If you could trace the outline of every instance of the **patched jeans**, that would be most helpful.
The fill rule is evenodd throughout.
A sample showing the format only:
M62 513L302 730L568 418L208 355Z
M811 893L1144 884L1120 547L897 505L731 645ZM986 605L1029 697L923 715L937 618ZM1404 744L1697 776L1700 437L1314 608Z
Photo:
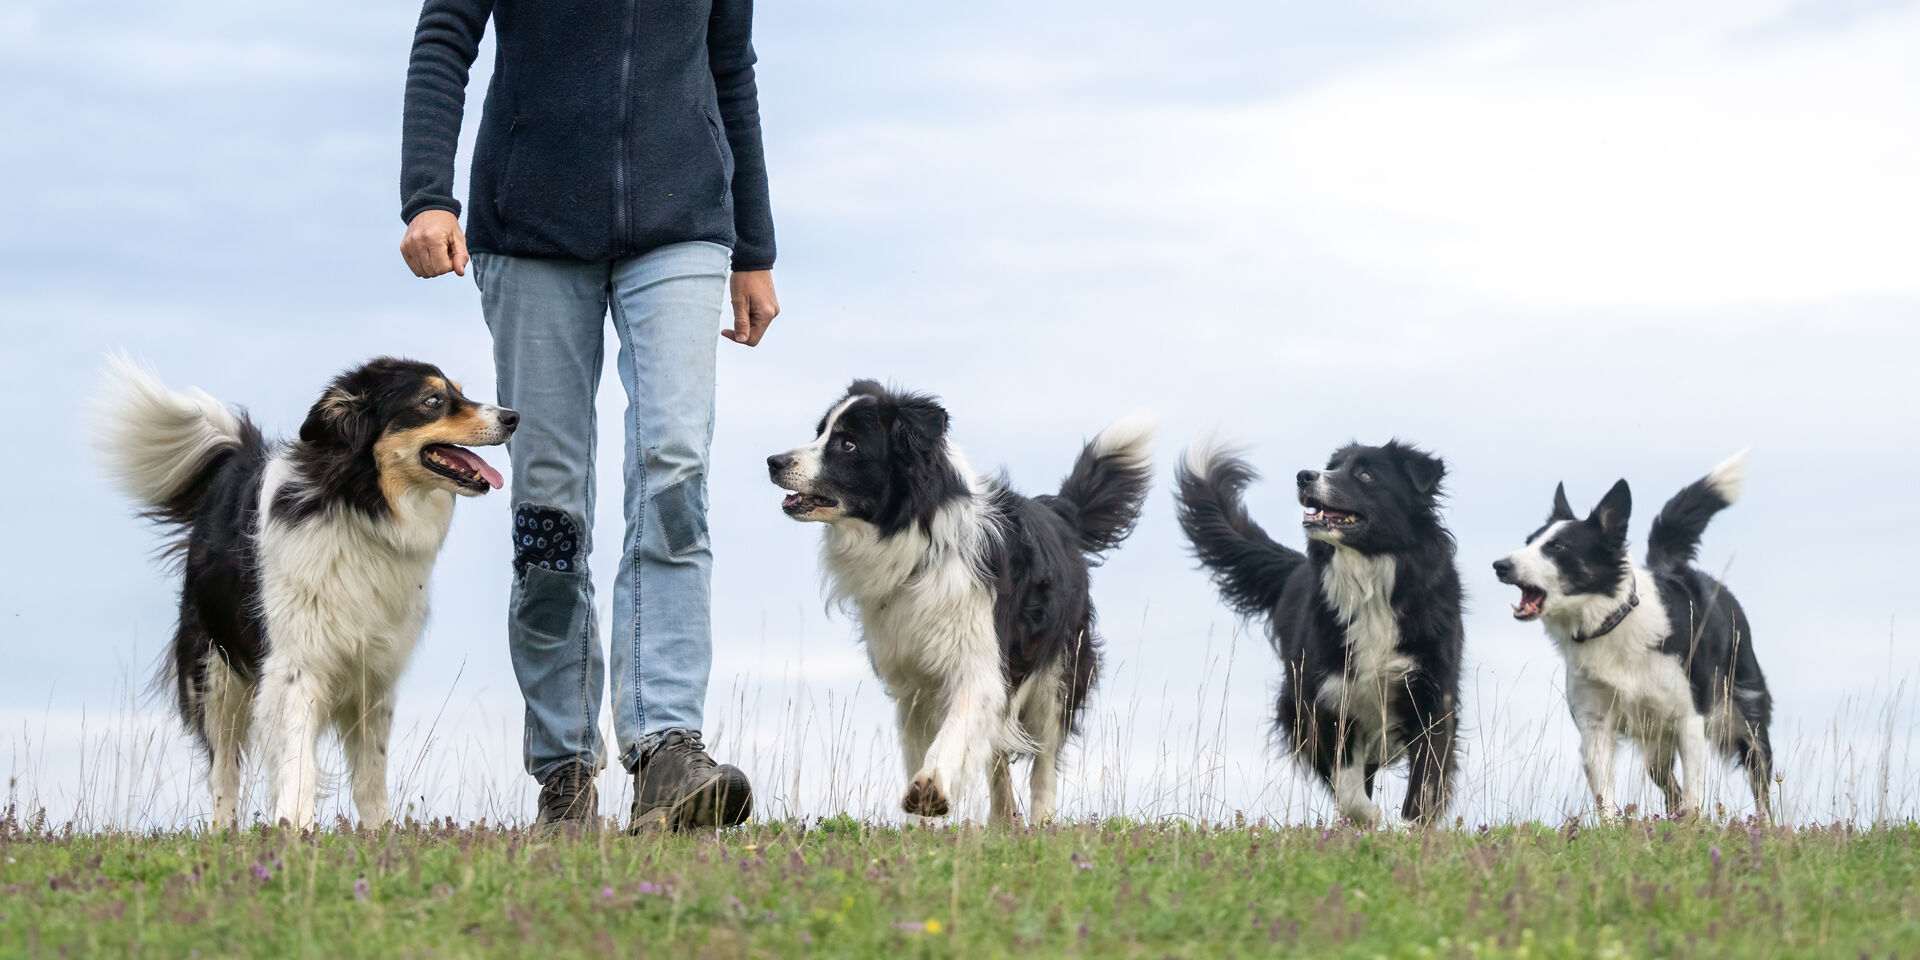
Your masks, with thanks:
M599 768L605 755L597 724L607 670L598 635L589 568L594 502L595 401L603 365L604 324L610 315L619 341L618 371L627 394L623 502L626 527L612 599L611 661L614 726L622 762L632 770L647 739L670 728L700 729L711 662L710 595L711 554L706 523L706 473L713 426L716 356L725 305L730 252L718 243L692 242L664 246L639 257L599 263L475 254L471 264L494 345L499 403L521 412L521 423L511 440L514 578L509 598L508 636L513 666L526 703L524 749L527 772L542 780L560 764L579 758Z

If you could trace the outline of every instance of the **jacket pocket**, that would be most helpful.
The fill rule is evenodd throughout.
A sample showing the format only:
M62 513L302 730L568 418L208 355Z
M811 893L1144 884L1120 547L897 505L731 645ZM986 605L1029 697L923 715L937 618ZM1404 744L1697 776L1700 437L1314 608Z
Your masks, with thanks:
M494 208L503 220L510 220L512 207L511 199L518 184L516 177L522 150L522 142L525 136L524 124L516 117L510 123L505 135L506 149L504 161L500 164L494 187Z
M732 154L726 140L723 125L716 113L710 108L704 108L710 140L713 146L721 182L720 196L724 199L730 197L731 183L734 167Z

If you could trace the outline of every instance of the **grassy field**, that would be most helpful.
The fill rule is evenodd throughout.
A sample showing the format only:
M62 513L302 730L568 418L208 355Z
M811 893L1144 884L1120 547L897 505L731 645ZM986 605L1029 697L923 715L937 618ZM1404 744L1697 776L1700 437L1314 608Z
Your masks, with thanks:
M900 829L847 820L760 824L719 836L633 839L613 833L551 838L516 830L413 823L384 833L340 831L300 836L265 828L230 833L72 834L15 818L0 820L0 956L638 957L835 956L936 957L1055 956L1601 957L1920 956L1920 827L1776 829L1748 825L1638 820L1598 828L1541 825L1373 832L1298 826L1086 823L1040 828Z

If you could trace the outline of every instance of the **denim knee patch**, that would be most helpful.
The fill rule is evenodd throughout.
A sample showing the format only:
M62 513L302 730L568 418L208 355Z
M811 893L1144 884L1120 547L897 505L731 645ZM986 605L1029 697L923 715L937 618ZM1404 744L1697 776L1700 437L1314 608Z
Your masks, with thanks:
M515 512L513 565L516 577L523 577L530 566L569 574L577 569L581 542L577 525L567 512L555 507L533 504L520 504Z
M707 534L707 523L701 498L704 478L702 474L695 474L662 490L651 498L655 511L659 517L669 551L678 554L696 545Z
M564 651L573 639L574 612L584 603L584 577L578 574L555 572L547 568L536 567L529 570L521 585L515 618L528 635L543 642L559 642L559 649Z

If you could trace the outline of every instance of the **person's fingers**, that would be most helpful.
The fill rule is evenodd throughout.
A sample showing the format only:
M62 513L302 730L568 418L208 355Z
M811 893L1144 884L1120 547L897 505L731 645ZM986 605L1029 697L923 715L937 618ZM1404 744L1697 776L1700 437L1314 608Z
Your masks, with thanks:
M751 346L756 338L753 334L749 303L745 297L736 297L731 300L734 314L734 324L732 328L722 331L722 335L731 341Z
M452 270L452 261L449 248L450 244L445 236L434 238L428 243L424 260L424 265L427 269L426 277L435 277Z
M763 337L773 318L772 314L763 314L753 320L751 326L751 337L748 346L757 346Z
M452 255L451 260L452 269L458 275L464 278L470 258L465 239L463 233L457 230L450 233L449 242Z

